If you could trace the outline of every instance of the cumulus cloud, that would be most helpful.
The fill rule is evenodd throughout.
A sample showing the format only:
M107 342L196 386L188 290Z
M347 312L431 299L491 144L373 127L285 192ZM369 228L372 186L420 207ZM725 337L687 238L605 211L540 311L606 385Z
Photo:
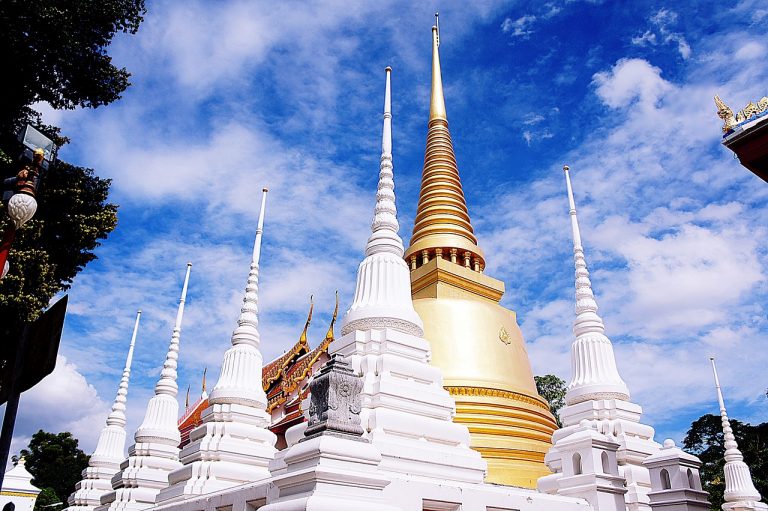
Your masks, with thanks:
M582 234L594 288L609 335L613 339L619 367L636 401L644 406L649 423L660 425L663 435L681 435L685 430L668 427L697 418L713 401L707 356L717 355L724 384L733 403L755 403L764 393L764 382L744 379L743 374L759 374L768 359L760 348L768 329L766 302L768 290L768 233L762 217L768 200L765 188L722 149L712 113L700 107L711 102L713 76L732 78L716 86L755 95L751 80L766 73L754 60L734 62L727 55L758 53L761 41L728 39L725 34L701 54L706 64L674 84L664 79L662 69L642 59L621 59L593 76L593 89L605 115L586 140L561 158L571 166ZM478 215L486 231L478 233L490 258L487 272L508 281L506 304L523 311L520 316L535 374L553 372L568 380L573 298L573 270L570 227L562 171L554 167L545 177L503 192ZM735 65L749 67L735 74L726 70ZM658 399L660 389L675 389L662 400Z
M652 107L673 87L661 77L661 69L653 66L644 59L622 59L617 62L611 70L596 73L593 78L593 83L596 87L596 92L599 98L607 105L614 108L625 107L636 101L647 108Z
M55 433L69 431L80 440L80 447L87 451L94 448L100 430L93 427L100 422L103 424L109 409L109 404L100 398L96 390L79 371L77 367L64 356L58 356L54 371L37 385L21 395L14 434L13 453L25 447L33 434L40 429Z

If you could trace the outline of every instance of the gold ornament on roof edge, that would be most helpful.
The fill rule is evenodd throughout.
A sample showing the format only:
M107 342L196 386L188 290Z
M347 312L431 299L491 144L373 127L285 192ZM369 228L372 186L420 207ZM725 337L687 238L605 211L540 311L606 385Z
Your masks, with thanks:
M717 94L714 98L718 110L717 115L724 121L723 132L727 133L733 130L738 124L750 119L768 110L768 96L765 96L755 103L751 101L741 110L734 115L732 109L725 104Z

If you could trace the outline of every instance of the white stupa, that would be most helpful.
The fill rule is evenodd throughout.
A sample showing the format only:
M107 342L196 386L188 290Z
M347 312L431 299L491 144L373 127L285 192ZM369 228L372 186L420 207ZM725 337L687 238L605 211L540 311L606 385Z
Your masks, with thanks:
M91 511L100 505L101 497L112 490L111 478L120 470L120 463L126 458L124 453L126 436L126 406L131 364L141 315L141 311L137 311L132 337L125 365L117 394L106 422L106 426L101 431L95 451L90 457L88 465L82 472L83 479L76 484L75 491L70 496L68 500L70 511Z
M725 446L725 464L724 468L725 482L724 498L725 502L722 506L723 511L763 511L768 510L768 506L761 501L761 496L754 485L749 468L743 460L743 456L739 449L728 417L723 398L714 358L710 357L723 427Z
M31 483L33 477L25 467L25 460L22 456L16 463L15 466L5 473L1 491L0 492L0 509L14 511L33 511L37 496L42 491Z
M265 187L262 196L261 207L245 294L237 326L231 337L232 346L225 354L219 378L208 399L209 406L202 414L202 424L190 433L190 443L179 453L183 466L172 472L169 478L170 486L161 491L157 498L158 503L182 499L186 496L203 494L270 477L269 464L274 457L276 437L268 428L272 417L266 412L267 398L262 386L262 355L259 348L260 336L258 329L258 283L260 254L267 192Z
M618 445L616 456L620 476L626 480L626 491L624 495L627 511L650 511L648 494L651 490L650 474L642 464L645 458L659 451L660 445L653 440L654 429L640 422L642 407L630 401L629 390L619 374L611 341L606 335L603 320L598 314L598 306L592 289L582 244L568 166L564 167L573 237L575 272L575 318L573 330L575 338L571 348L572 379L566 392L566 406L559 411L563 427L553 434L553 446L545 457L545 461L554 474L539 479L538 487L540 491L553 494L570 494L571 489L563 486L563 475L574 467L565 468L563 464L574 464L573 459L567 459L561 446L569 444L569 437L586 427L592 427ZM570 478L568 485L578 483Z
M191 267L191 263L188 263L175 323L168 350L160 378L155 387L155 394L148 403L144 419L135 434L135 444L128 449L129 457L120 464L120 470L112 479L113 490L103 496L98 511L137 511L153 506L159 491L168 486L168 474L181 466L178 458L180 435L177 425L177 421L179 413L177 377L177 368L181 328Z
M466 427L452 422L456 403L443 387L441 371L429 364L429 343L423 336L423 324L412 304L409 269L403 257L404 251L396 215L392 160L390 70L387 68L381 162L372 231L365 249L365 258L359 265L354 300L343 321L342 336L331 345L330 353L343 355L355 370L363 375L364 383L361 419L366 436L381 452L383 459L379 468L401 475L413 475L443 481L483 482L486 464L478 452L469 449L470 437Z

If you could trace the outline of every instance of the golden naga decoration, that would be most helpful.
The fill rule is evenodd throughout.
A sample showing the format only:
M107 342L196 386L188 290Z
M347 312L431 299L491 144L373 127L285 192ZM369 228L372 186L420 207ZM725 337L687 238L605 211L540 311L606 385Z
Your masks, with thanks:
M723 132L727 133L733 130L737 125L762 113L768 111L768 96L765 96L756 103L750 101L744 108L734 115L732 110L721 99L717 94L714 98L718 110L716 114L724 121Z

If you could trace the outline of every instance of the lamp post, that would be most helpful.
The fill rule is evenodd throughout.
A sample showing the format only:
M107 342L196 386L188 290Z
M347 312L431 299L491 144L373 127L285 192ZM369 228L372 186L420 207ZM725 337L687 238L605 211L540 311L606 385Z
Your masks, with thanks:
M37 208L36 195L42 175L55 159L56 145L52 140L31 126L27 125L21 138L24 149L22 160L25 162L16 176L5 180L5 185L13 185L13 190L7 197L5 193L3 199L6 204L7 214L11 221L7 226L0 242L0 279L5 276L9 267L7 258L17 230L33 217Z

